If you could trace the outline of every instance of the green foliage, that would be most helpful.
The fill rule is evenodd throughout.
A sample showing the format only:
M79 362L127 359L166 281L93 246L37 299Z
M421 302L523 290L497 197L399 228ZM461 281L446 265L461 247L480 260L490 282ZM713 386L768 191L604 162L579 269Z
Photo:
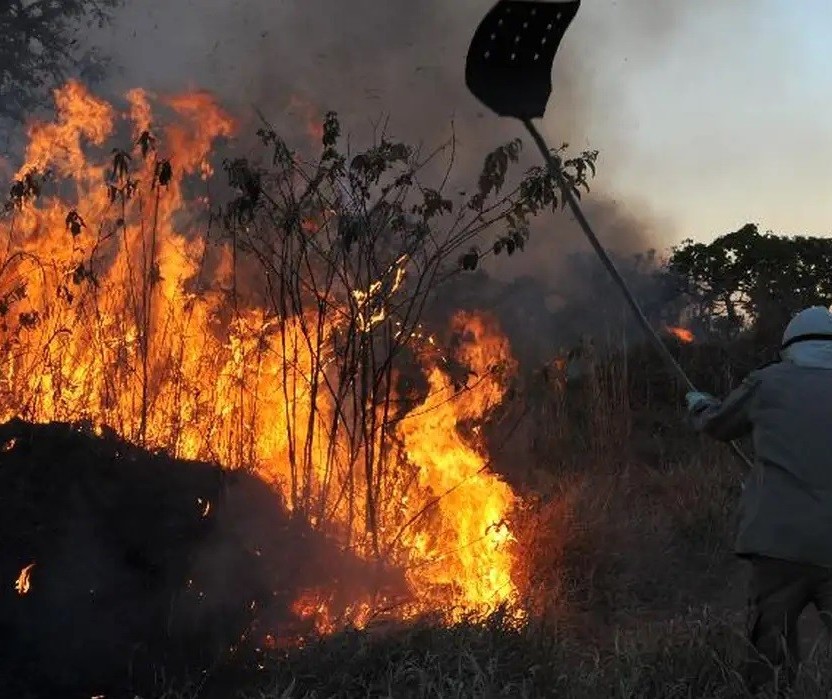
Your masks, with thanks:
M509 163L518 161L522 146L522 142L519 138L499 147L486 156L478 184L479 191L470 202L471 209L481 210L488 196L494 193L499 193L504 183L508 171Z
M509 255L523 249L529 237L529 219L547 208L554 210L566 203L559 195L559 184L556 174L543 167L531 167L525 174L518 187L510 210L505 215L506 232L498 236L490 250L497 256L504 251ZM517 139L499 147L486 156L478 183L478 190L467 205L474 211L482 212L489 196L499 193L503 189L511 163L518 163L522 149L522 141ZM563 161L561 174L567 185L579 199L581 189L589 191L588 180L589 173L595 176L598 151L586 151L575 157ZM460 259L460 266L466 270L476 269L477 265L473 263L473 254L480 254L473 248ZM560 157L568 146L564 144L556 153Z
M452 256L458 271L476 271L484 255L521 252L529 238L531 219L545 210L556 211L563 203L556 174L543 167L531 167L509 187L511 165L519 162L523 144L519 138L500 146L485 157L475 193L461 206L444 191L447 179L437 188L420 183L418 175L427 163L450 148L446 143L424 159L415 148L382 135L374 145L349 157L338 148L342 132L337 113L329 111L323 121L321 154L311 170L302 174L307 184L303 193L285 209L295 208L293 214L284 213L284 218L293 220L296 229L302 214L319 207L333 212L342 249L350 253L359 242L379 250L379 259L420 256L427 269ZM265 127L257 131L262 143L272 149L273 173L255 172L243 158L225 165L230 185L241 194L224 210L226 223L253 222L257 210L274 208L275 199L260 197L266 179L274 183L300 167L300 159L261 115ZM572 192L589 191L588 178L595 174L598 151L586 151L572 158L564 158L567 144L556 151L563 162L561 175ZM482 250L482 234L489 230L497 231L496 239ZM453 219L451 227L442 228L447 219Z
M679 289L688 295L694 315L715 334L730 337L749 329L771 342L795 312L809 305L831 305L832 298L832 239L805 236L787 237L769 233L761 234L756 225L748 224L736 231L719 237L709 243L696 243L689 239L673 250L667 269L679 280Z
M341 134L340 123L337 118L337 113L331 111L326 114L323 126L322 144L327 150L335 147Z
M492 247L493 254L497 255L504 251L510 256L517 250L522 251L530 235L529 223L531 218L547 208L553 211L565 205L565 199L560 195L558 182L555 174L542 167L533 167L527 171L519 186L518 195L510 212L506 214L507 232L497 238ZM589 191L588 174L595 176L598 151L585 151L576 157L563 160L561 174L566 185L580 200L580 190ZM503 160L500 158L500 167L490 175L495 179L494 187L499 189L504 179ZM565 144L555 153L559 156L563 154L568 146ZM487 159L484 174L488 170L489 164Z
M113 9L121 4L121 0L6 0L0 4L0 116L21 119L32 109L42 105L50 90L65 80L72 72L88 79L100 77L107 62L94 51L80 49L79 40L85 28L95 24L102 26L109 21Z

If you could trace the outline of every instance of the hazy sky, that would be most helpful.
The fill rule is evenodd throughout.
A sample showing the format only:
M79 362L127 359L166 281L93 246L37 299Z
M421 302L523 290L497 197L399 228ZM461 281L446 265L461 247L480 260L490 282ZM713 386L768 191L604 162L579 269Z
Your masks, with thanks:
M619 152L603 161L603 170L622 199L642 195L655 212L668 215L677 228L676 234L703 237L733 229L750 220L778 232L832 234L832 49L827 32L832 20L832 4L826 0L803 0L785 3L772 0L755 0L752 13L706 11L688 17L673 39L663 47L661 60L627 68L629 38L625 30L597 57L600 72L623 88L615 91L617 105L593 111L589 138L603 153L606 142L627 144L629 153Z
M704 240L752 221L778 232L824 234L832 231L832 127L832 50L826 37L832 21L832 4L825 0L585 0L554 65L556 91L544 126L553 141L569 138L575 146L600 149L598 192L634 229L645 228L645 236L662 248L689 236ZM520 125L485 114L463 86L464 58L474 27L492 2L485 0L146 0L129 3L115 30L99 38L125 68L112 85L115 90L140 84L160 91L204 86L245 111L255 102L271 115L288 114L291 94L301 94L324 109L338 109L350 130L366 127L369 117L388 112L394 129L435 142L448 132L449 119L455 118L461 134L461 163L480 163L487 149L521 132Z

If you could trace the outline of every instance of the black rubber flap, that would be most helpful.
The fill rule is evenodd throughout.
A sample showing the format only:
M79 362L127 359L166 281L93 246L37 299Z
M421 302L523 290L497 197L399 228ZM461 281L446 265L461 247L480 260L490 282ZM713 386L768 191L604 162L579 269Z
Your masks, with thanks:
M580 0L565 2L548 2L537 0L502 0L493 7L480 24L471 43L466 62L466 84L475 96L498 115L529 119L543 117L552 90L551 75L555 54L568 27L579 9Z

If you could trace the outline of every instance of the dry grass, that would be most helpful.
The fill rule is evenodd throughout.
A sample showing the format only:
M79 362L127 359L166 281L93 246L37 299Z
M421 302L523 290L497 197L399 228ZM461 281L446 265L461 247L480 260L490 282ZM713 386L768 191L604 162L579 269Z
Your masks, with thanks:
M254 699L305 699L328 697L408 697L419 698L544 697L646 699L693 697L737 698L748 697L738 670L745 650L737 619L730 615L715 616L706 606L660 621L645 623L632 630L611 632L602 648L579 641L569 625L511 628L498 614L485 624L461 624L449 629L420 624L380 637L367 634L340 635L264 663L261 670L218 678L210 693L201 696L234 696L243 681L245 688L238 696ZM829 697L831 664L828 652L819 646L808 658L799 677L796 696L811 698Z
M640 404L619 388L624 380L639 386L639 379L620 363L601 367L571 392L544 391L545 402L533 405L523 438L536 467L509 474L536 492L537 504L526 512L517 533L528 568L524 582L541 613L520 629L498 611L486 623L464 622L449 628L430 622L339 634L280 655L238 652L227 656L195 683L164 681L140 695L179 699L308 699L330 697L614 697L619 698L748 697L739 672L747 650L744 638L745 607L743 566L731 555L735 507L743 471L724 448L700 440L683 427L679 408L658 398ZM811 699L832 696L832 661L825 641L814 644L807 635L808 655L800 674L796 695ZM507 449L516 468L520 447Z
M262 699L348 696L395 697L748 697L740 672L746 655L744 567L731 553L736 503L744 470L724 447L701 440L684 427L681 411L658 395L639 403L619 388L623 385L639 386L638 368L620 362L593 369L577 394L550 392L535 424L536 484L547 491L534 515L546 526L521 540L532 563L529 575L532 591L550 594L547 622L537 621L519 630L504 623L498 614L486 625L464 624L451 628L417 626L381 636L358 634L331 638L271 662L245 695ZM832 696L832 660L824 638L815 641L806 633L807 654L794 695L811 699Z
M328 639L269 662L259 676L249 676L243 696L261 699L307 699L327 697L552 697L597 698L748 697L740 672L748 649L744 639L745 609L743 568L730 553L737 470L723 455L711 460L707 451L660 471L634 467L626 471L572 475L564 481L563 492L571 507L555 506L565 498L553 499L551 523L568 537L564 544L538 552L536 562L542 569L556 561L558 569L549 571L550 588L559 597L548 622L534 622L521 629L511 628L498 614L485 625L463 624L448 629L422 624L383 635L353 634ZM810 647L794 696L818 699L832 694L832 660L825 642Z

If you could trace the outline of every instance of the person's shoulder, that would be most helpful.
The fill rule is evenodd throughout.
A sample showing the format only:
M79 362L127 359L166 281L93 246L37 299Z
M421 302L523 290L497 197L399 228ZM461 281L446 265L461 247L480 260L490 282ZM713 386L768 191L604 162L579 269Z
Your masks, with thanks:
M791 377L797 374L813 373L828 374L829 370L816 367L807 367L796 364L790 361L777 359L767 363L754 370L749 376L753 375L760 380L770 377L774 379L777 377Z
M776 358L762 364L754 369L750 374L753 374L770 371L778 371L782 369L784 363L781 358Z
M762 364L750 371L745 380L745 384L753 384L758 383L763 380L768 376L781 373L784 368L784 363L780 358L776 358Z

